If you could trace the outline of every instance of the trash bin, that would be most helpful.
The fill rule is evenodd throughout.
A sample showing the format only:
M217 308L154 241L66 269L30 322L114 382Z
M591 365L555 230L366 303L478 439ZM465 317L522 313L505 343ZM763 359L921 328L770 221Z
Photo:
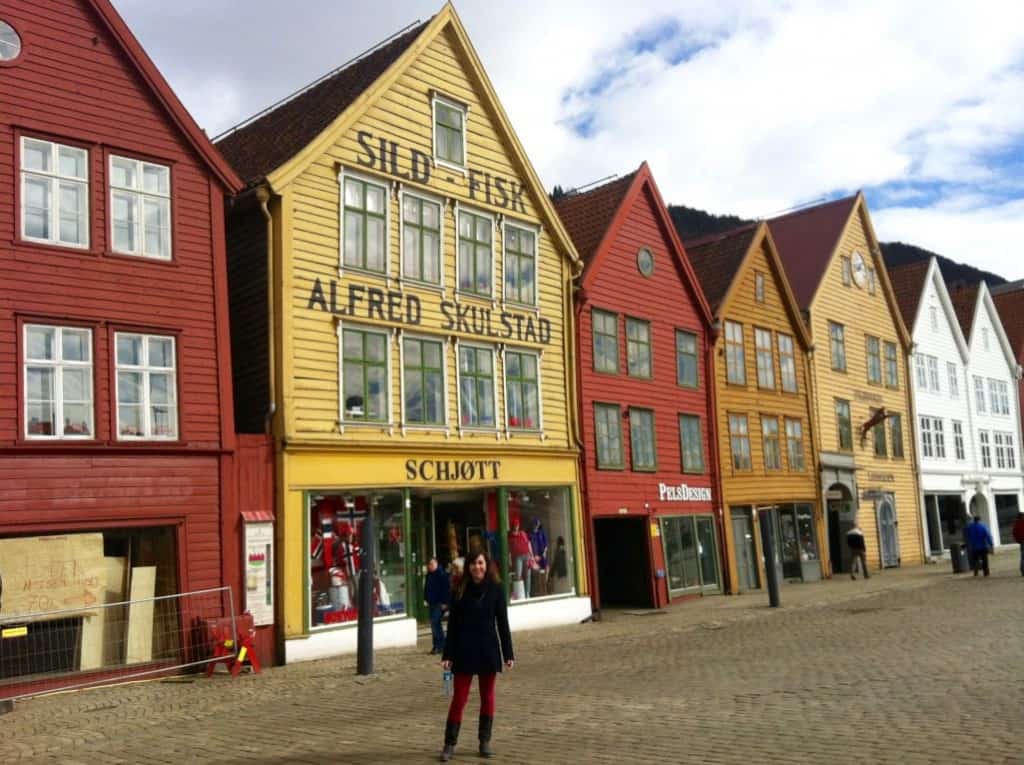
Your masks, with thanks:
M959 543L952 543L950 546L950 556L952 565L953 573L957 574L966 572L970 569L967 556L966 545Z

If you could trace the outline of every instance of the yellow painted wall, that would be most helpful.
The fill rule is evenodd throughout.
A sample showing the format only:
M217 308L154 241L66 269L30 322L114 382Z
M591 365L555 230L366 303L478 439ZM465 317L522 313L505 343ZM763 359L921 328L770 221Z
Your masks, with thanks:
M770 263L763 242L747 258L745 266L737 276L727 302L718 312L724 326L715 346L715 381L717 394L719 446L721 457L723 502L731 591L737 591L737 573L730 507L806 501L815 505L815 521L820 555L827 556L820 505L816 450L812 427L808 380L807 354L800 342L799 332L783 302L783 287ZM734 321L743 325L746 374L746 385L727 383L724 323ZM729 414L745 414L748 419L752 464L752 471L734 470L729 430ZM758 389L754 328L772 330L776 389ZM793 336L798 393L782 392L777 339L779 332ZM760 416L776 416L779 420L782 470L766 470ZM804 437L804 470L791 470L785 439L785 418L800 419ZM756 273L765 274L765 303L755 300Z
M813 363L820 451L840 452L834 404L835 398L850 401L853 425L859 508L858 519L865 533L869 563L880 565L878 535L874 502L862 498L866 489L893 492L895 499L901 560L903 565L920 563L923 559L918 492L911 437L913 425L907 374L906 350L901 344L894 313L886 297L886 283L880 276L885 266L872 252L868 236L867 212L862 202L851 220L829 265L811 305L810 328L815 346ZM888 457L876 459L871 433L862 443L858 427L880 406L902 416L904 458ZM879 275L875 294L871 295L867 287L842 284L841 257L850 257L855 251L860 252ZM830 320L845 326L847 372L832 370L829 330ZM883 385L868 383L866 341L868 334L882 340ZM896 342L899 355L899 384L896 390L885 386L884 342Z

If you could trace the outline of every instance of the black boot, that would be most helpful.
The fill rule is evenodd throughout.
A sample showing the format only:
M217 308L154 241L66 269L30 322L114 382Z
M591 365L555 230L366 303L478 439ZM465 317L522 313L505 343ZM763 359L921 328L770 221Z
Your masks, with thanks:
M493 727L493 723L494 717L482 715L479 718L479 753L481 757L490 758L494 756L494 752L491 748L490 743Z
M458 738L460 727L460 723L446 721L444 747L440 755L440 762L448 762L453 757Z

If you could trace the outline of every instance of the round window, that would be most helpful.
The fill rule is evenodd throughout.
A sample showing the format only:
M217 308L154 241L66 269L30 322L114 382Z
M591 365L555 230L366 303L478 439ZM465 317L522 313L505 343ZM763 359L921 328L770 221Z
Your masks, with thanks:
M641 248L638 253L637 258L637 263L640 273L646 277L648 277L652 275L654 268L654 260L653 255L649 249L645 248Z
M19 56L21 51L21 38L11 25L4 21L0 20L0 61L9 61L13 60Z

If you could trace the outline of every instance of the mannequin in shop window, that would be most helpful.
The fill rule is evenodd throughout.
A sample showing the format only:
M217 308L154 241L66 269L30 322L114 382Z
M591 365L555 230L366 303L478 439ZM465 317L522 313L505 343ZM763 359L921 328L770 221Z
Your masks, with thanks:
M553 557L549 573L548 584L548 594L554 594L559 579L565 580L568 576L568 558L566 544L563 536L558 536L556 540L556 548Z
M519 520L517 516L513 522L513 526L508 535L509 553L514 574L513 589L513 599L530 598L530 587L529 574L534 556L529 535L521 529Z
M356 603L356 588L357 574L359 570L362 551L356 542L354 529L347 523L341 523L338 529L338 539L334 547L334 559L336 563L336 569L344 579L352 603Z
M528 590L535 596L541 596L548 593L547 579L548 575L548 538L540 518L534 518L532 529L530 533L530 541L534 564L531 571L531 585Z

